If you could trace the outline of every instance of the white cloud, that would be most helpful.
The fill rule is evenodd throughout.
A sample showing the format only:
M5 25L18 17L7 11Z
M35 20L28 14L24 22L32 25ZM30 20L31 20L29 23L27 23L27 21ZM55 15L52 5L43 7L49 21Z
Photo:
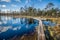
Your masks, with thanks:
M16 0L14 1L21 2L21 0L20 0Z
M26 4L30 2L32 0L26 0L25 4L26 2Z
M26 28L29 28L28 24L27 26L26 24Z
M22 29L21 28L21 26L13 28L14 31Z
M13 27L13 30L17 30L16 26L14 29Z
M1 5L2 8L6 8L6 5Z
M2 0L0 1L10 2L12 0Z
M18 28L20 31L21 27L21 26L19 26Z
M3 21L4 24L7 24L7 21Z
M2 23L3 22L0 22L0 26Z
M17 5L13 4L10 5L13 7L17 7Z
M12 26L7 26L9 27L0 27L1 28L0 33L5 32L9 29L12 29Z

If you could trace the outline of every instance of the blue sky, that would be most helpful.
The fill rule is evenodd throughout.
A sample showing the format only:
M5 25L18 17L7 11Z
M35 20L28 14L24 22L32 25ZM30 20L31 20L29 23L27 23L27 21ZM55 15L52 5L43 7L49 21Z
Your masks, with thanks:
M36 8L44 9L49 2L52 2L55 6L56 7L60 8L60 0L0 0L0 9L3 10L10 10L8 9L15 10L19 10L19 8L26 6L24 5L28 6L32 6Z

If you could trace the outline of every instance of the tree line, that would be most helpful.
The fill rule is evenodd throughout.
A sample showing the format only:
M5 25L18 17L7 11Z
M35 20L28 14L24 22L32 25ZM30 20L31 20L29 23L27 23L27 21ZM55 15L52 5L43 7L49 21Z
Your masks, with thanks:
M60 9L56 7L57 8L53 7L56 6L52 3L48 3L45 8L46 9L40 10L42 9L37 9L33 7L23 7L25 8L21 7L20 10L20 12L19 13L14 11L14 12L10 14L16 14L28 16L40 16L53 17L60 17Z
M28 16L26 15L33 16L43 16L56 17L60 17L60 9L56 7L57 8L55 8L53 3L48 3L45 8L44 10L37 9L32 7L25 8L21 7L20 11L21 9L20 13L21 15L25 15Z

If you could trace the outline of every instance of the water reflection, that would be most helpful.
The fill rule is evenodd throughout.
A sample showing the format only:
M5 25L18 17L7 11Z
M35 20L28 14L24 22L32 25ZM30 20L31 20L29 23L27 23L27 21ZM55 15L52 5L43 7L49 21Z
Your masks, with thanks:
M26 34L27 35L34 33L34 32L36 28L39 24L39 21L35 19L29 18L31 19L25 18L17 18L4 16L1 16L0 19L0 40L6 39L6 40L15 36L20 36L21 38L21 36ZM48 36L48 40L49 39L51 38L50 33L48 29L48 26L51 26L52 27L56 25L56 23L50 21L42 20L42 23L46 26L43 26L47 29L44 31L46 33L44 34Z
M31 20L27 18L19 18L9 17L1 16L0 21L0 39L2 40L3 39L7 39L11 38L15 36L21 36L25 34L28 34L26 35L33 33L34 32L36 27L38 24L38 20L34 20L34 19ZM30 20L30 21L29 22L29 20Z
M46 26L52 26L50 27L56 26L56 23L52 22L48 20L49 21L43 20L42 19L42 23Z

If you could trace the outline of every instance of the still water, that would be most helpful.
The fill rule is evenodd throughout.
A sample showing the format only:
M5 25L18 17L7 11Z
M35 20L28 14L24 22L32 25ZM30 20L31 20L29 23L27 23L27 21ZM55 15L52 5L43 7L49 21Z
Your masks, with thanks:
M31 19L25 18L16 18L9 16L11 17L4 16L0 16L0 40L6 39L6 40L15 36L18 36L16 37L20 36L20 37L24 35L28 35L34 33L34 32L36 29L37 26L38 28L39 22L39 21L35 19L29 18ZM45 20L41 22L46 26L55 26L55 23L50 22L52 21L47 21Z
M1 16L0 19L0 40L7 39L11 38L15 36L21 36L25 34L28 35L34 32L36 27L38 26L38 22L40 21L34 19L33 18L31 23L31 21L29 21L31 18L30 19L26 18L17 18L4 16Z

